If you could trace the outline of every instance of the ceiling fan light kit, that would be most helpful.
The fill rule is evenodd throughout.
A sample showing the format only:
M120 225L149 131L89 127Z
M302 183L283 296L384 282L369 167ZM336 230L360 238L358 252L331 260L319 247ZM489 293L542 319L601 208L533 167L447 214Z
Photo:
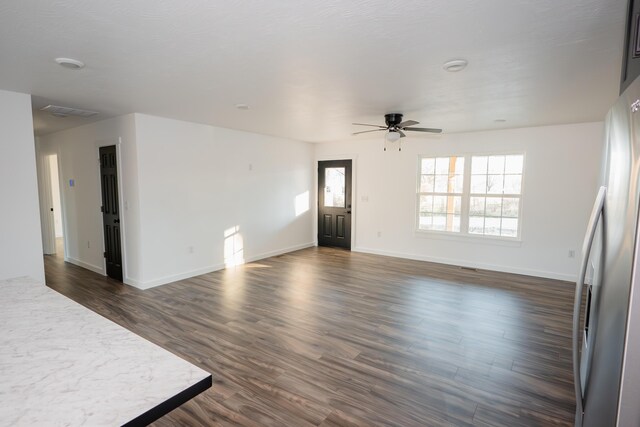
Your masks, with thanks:
M401 151L401 141L402 135L398 132L393 130L389 130L388 132L384 134L383 149L383 151L387 151L387 147L388 143L394 144L394 143L398 142L398 151Z
M401 140L401 138L406 137L405 131L416 132L441 133L443 129L431 128L427 128L411 127L420 123L413 120L402 121L403 114L399 113L390 113L385 115L385 120L386 126L360 123L353 123L353 125L373 127L378 128L376 129L356 132L351 135L355 135L372 132L385 131L384 146L384 151L386 151L387 142L393 143ZM401 151L401 142L399 142L398 147L399 151Z
M387 141L391 142L395 142L399 140L401 137L400 133L395 131L389 131L386 135L386 137Z

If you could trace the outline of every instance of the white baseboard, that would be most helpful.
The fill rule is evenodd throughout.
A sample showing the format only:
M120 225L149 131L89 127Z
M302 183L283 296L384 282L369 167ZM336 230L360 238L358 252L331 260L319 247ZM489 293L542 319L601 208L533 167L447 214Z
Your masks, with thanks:
M361 247L357 247L352 251L372 254L430 262L462 267L472 268L516 274L560 280L574 282L577 280L577 276L561 273L522 268L510 266L481 263L470 263L463 260L435 257L420 255L396 252Z
M125 283L143 290L185 279L220 270L225 268L224 263L221 263L173 275L163 277L143 282L126 277ZM248 263L294 251L307 248L313 246L313 242L311 242L302 244L267 252L249 257L245 259L245 263Z
M143 285L142 282L136 279L131 278L127 276L123 277L123 283L140 289L143 289Z
M177 274L142 282L128 278L129 284L143 290L186 279L219 270L224 269L224 264L217 264Z
M75 265L89 270L97 273L101 275L106 276L106 273L103 267L101 267L70 257L65 256L64 258L65 262L68 262Z
M296 245L289 247L272 251L267 252L247 258L245 261L247 262L252 262L271 257L280 255L286 253L293 252L299 250L315 246L314 242L307 242L307 243Z

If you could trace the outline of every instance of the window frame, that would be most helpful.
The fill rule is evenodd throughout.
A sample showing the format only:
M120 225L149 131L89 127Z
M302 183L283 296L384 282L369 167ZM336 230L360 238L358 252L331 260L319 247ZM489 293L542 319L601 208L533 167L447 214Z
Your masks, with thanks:
M420 156L418 164L417 189L416 207L417 211L416 218L416 229L420 231L437 232L448 234L458 235L460 232L442 230L430 230L420 229L420 200L421 196L430 196L434 197L443 196L447 197L450 196L460 198L460 230L461 232L463 224L462 224L464 205L464 192L467 166L465 162L461 175L463 179L463 185L460 193L450 192L420 192L422 186L421 177L423 176L422 171L422 159L429 159L446 158L450 159L452 157L462 158L464 163L467 159L462 156L449 155L451 156ZM434 173L434 177L439 174ZM445 216L450 215L445 212Z
M525 187L526 152L513 150L501 151L496 151L437 154L419 154L417 159L415 203L414 213L415 215L414 228L417 236L435 236L446 239L491 242L518 243L522 241L522 229ZM521 177L521 189L519 197L518 226L516 236L500 236L469 233L469 229L471 190L471 178L472 158L486 156L509 156L512 155L523 155L523 165ZM420 197L429 193L421 193L422 159L445 157L455 157L464 157L463 186L461 197L461 217L460 232L420 229ZM489 197L496 196L506 197L513 195L497 194L480 195ZM472 193L477 196L477 193Z

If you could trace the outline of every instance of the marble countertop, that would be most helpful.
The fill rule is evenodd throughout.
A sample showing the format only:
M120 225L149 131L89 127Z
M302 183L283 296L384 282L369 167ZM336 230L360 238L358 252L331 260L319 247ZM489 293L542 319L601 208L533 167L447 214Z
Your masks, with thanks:
M0 281L0 426L34 425L59 426L112 426L124 424L157 407L178 394L210 379L210 374L37 282L26 278Z

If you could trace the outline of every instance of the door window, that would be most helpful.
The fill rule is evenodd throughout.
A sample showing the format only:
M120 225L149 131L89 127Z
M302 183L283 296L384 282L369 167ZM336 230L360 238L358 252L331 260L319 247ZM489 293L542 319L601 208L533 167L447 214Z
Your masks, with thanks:
M324 207L334 207L345 208L345 167L326 167L325 172L324 203Z

